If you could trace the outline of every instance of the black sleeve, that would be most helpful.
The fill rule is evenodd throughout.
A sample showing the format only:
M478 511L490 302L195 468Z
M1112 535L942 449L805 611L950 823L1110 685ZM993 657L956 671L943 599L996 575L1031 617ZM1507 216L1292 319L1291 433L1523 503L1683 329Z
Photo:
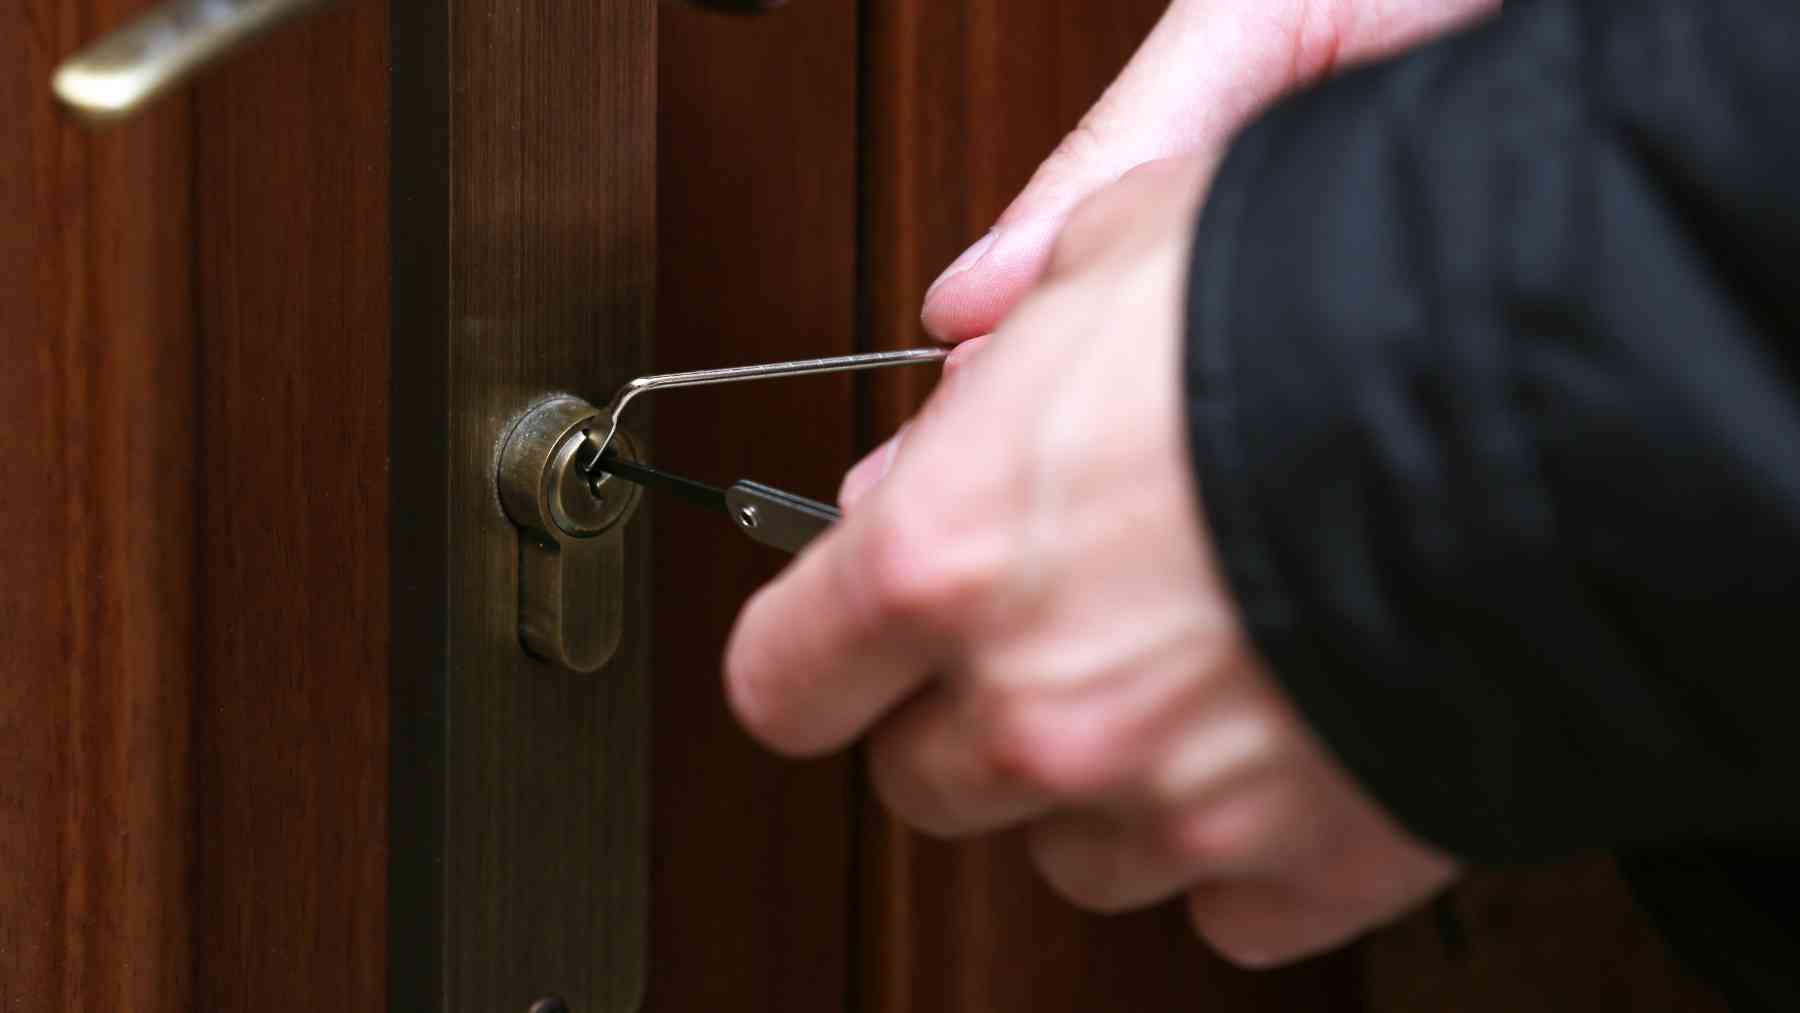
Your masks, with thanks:
M1254 639L1309 720L1369 789L1418 834L1470 859L1531 858L1582 848L1775 847L1800 845L1800 659L1800 5L1788 0L1515 3L1486 25L1287 100L1239 137L1211 193L1196 237L1191 284L1188 383L1192 446L1208 523Z

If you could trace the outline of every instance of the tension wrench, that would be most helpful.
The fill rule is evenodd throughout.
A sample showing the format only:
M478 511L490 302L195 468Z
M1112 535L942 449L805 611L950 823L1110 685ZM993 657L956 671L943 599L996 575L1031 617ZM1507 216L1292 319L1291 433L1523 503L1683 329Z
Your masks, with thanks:
M587 433L589 460L584 473L596 480L605 473L639 485L664 489L691 503L725 514L743 533L760 542L796 554L840 517L839 511L829 505L746 480L723 489L626 460L608 451L624 410L635 397L658 390L811 375L839 373L942 362L950 355L947 349L925 348L656 375L633 379L613 396Z

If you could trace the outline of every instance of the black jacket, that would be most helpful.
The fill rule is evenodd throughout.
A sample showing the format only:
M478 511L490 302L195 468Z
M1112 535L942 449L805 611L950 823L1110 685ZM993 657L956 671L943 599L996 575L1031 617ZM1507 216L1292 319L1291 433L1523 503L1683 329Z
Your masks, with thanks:
M1800 891L1784 867L1800 856L1800 171L1800 3L1795 0L1543 0L1515 3L1485 25L1286 100L1239 137L1210 194L1196 238L1191 281L1188 383L1192 446L1208 522L1255 640L1308 718L1375 795L1421 836L1472 860L1533 859L1597 845L1618 850L1642 902L1659 916L1676 946L1745 1008L1800 1009Z

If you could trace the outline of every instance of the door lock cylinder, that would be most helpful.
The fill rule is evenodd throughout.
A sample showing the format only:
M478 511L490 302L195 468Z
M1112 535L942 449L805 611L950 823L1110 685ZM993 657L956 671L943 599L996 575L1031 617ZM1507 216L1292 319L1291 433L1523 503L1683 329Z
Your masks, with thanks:
M576 672L589 673L603 668L619 647L624 623L624 528L642 498L642 488L603 472L591 473L601 451L599 413L593 405L570 395L546 400L527 411L508 432L499 455L497 485L502 507L518 529L519 631L521 643L533 656ZM631 461L639 460L636 445L624 432L613 432L607 445L612 453Z

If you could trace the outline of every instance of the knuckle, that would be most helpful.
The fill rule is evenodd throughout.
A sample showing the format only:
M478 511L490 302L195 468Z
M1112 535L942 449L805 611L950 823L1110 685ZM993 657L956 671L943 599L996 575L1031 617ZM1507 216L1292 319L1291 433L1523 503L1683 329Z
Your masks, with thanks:
M1041 199L1053 205L1068 203L1084 189L1084 184L1093 171L1090 167L1102 164L1109 155L1108 130L1091 111L1059 142L1034 175L1029 187L1037 192Z
M1040 719L1033 717L1028 709L1013 704L997 708L984 745L987 765L999 782L1023 787L1036 793L1060 797L1064 772L1061 768L1055 737Z
M1060 142L1052 158L1060 158L1067 162L1081 164L1090 164L1105 158L1112 148L1110 130L1103 114L1096 110L1089 110Z
M1237 807L1225 809L1211 809L1190 817L1173 821L1167 829L1163 845L1167 853L1187 867L1205 870L1228 870L1244 866L1253 860L1259 852L1264 835L1261 820Z
M883 621L915 622L936 625L953 616L973 591L969 578L943 562L947 557L941 536L918 521L902 517L890 510L874 516L863 566L862 581L876 617Z
M1102 778L1103 765L1095 747L1069 733L1068 724L1050 707L1008 700L995 707L985 743L987 763L998 780L1056 800L1075 800L1094 794Z
M1166 810L1179 810L1191 805L1197 795L1228 788L1230 784L1279 767L1295 748L1292 727L1282 715L1234 705L1221 705L1220 712L1207 729L1183 740L1177 750L1160 764L1146 786L1151 803Z

